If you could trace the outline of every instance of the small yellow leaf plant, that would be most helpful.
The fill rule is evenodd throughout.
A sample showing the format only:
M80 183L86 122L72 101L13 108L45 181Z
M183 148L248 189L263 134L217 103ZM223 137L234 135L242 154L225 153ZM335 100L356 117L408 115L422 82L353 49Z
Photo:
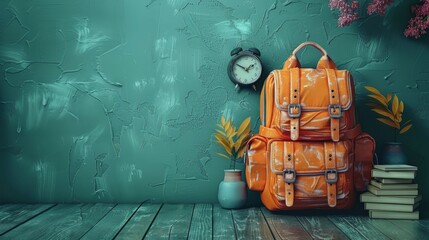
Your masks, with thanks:
M230 166L233 169L235 169L236 163L239 158L243 157L245 150L246 145L251 136L250 131L250 117L246 118L241 124L238 129L233 125L233 120L226 120L224 115L221 118L221 123L216 125L218 128L214 134L216 141L219 145L223 147L225 153L217 153L218 155L230 160L231 161Z
M375 88L370 86L365 86L365 89L369 91L368 97L372 98L371 102L366 104L372 108L370 109L381 116L380 118L377 118L377 120L393 128L394 130L394 141L397 142L397 138L398 134L402 134L408 131L412 127L411 120L409 120L402 124L402 117L404 110L404 104L395 94L392 99L392 93L387 93L385 97L382 93Z

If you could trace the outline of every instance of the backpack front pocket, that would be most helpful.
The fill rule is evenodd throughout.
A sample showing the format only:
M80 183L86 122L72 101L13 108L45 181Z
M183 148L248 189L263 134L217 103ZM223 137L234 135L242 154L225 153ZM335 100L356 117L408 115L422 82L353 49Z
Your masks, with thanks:
M329 142L300 142L277 140L273 140L268 143L269 148L270 170L273 175L274 180L271 188L272 195L280 201L286 201L286 205L288 205L287 199L293 203L295 201L326 198L331 207L335 206L336 199L340 199L347 195L352 188L350 180L346 175L350 173L349 168L351 161L351 141Z

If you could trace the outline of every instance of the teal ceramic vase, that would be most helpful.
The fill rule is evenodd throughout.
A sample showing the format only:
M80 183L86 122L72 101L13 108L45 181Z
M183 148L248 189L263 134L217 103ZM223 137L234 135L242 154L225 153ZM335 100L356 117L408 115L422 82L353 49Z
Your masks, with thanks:
M242 170L225 170L224 180L220 183L218 193L218 200L222 208L229 209L236 209L244 207L247 199L247 195L246 186L241 176Z
M385 142L381 158L379 164L406 164L408 163L407 158L404 152L402 143L394 142Z

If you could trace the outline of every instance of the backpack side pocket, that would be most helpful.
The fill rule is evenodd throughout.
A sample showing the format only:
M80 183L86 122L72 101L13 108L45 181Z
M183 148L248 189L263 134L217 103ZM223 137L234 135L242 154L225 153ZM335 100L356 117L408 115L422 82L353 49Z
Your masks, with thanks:
M355 153L354 166L354 183L356 191L363 191L367 190L367 187L371 179L371 170L373 167L373 158L375 150L375 141L368 133L362 133L355 138L355 148L354 155Z
M267 142L266 138L259 135L252 136L247 145L246 154L245 156L246 160L246 178L247 184L250 190L259 191L263 191L265 186L266 178L266 164L267 146Z

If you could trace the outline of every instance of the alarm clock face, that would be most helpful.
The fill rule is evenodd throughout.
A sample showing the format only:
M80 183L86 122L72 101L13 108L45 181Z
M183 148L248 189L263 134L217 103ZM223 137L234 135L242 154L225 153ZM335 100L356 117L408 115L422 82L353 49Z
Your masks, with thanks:
M244 85L249 85L254 83L260 78L262 71L262 66L261 62L258 57L250 53L243 52L243 53L237 55L236 58L232 59L229 66L229 73L231 80L239 84Z

